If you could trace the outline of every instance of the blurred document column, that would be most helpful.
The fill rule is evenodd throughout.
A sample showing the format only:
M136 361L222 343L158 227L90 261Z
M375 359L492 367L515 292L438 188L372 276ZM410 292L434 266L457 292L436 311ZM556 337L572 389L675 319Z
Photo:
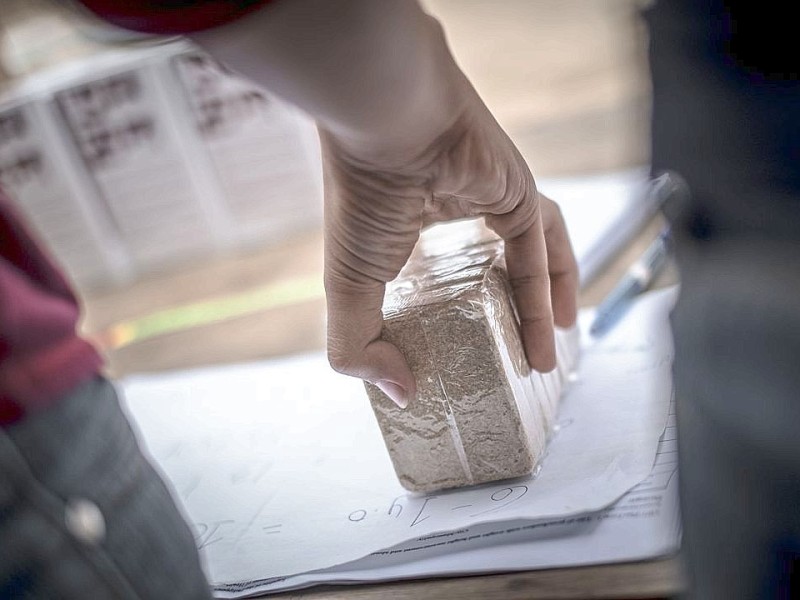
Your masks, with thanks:
M138 270L148 271L210 252L217 244L209 215L204 207L181 149L178 133L168 116L168 111L158 91L154 73L146 63L137 67L106 74L98 78L74 83L57 91L54 101L72 140L113 223L132 255Z
M231 234L237 245L273 243L299 232L319 228L322 220L322 181L318 139L313 122L295 109L276 99L249 81L230 72L202 52L192 50L172 57L164 74L167 85L171 82L179 87L173 97L188 104L191 120L186 141L196 140L205 153L209 167L214 173L233 230Z
M79 171L75 169L75 158L59 136L58 125L51 117L44 102L40 98L19 94L0 103L0 184L56 259L79 288L87 289L125 282L130 276L131 267L128 255L106 214L98 208L94 191Z

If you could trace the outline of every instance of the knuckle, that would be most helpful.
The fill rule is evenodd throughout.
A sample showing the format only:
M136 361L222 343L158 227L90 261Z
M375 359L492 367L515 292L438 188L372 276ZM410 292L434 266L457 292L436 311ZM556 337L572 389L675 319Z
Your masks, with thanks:
M548 314L541 314L543 315L529 316L522 316L520 319L520 325L525 326L536 326L540 325L544 323L552 323L552 315Z
M561 267L552 269L550 273L551 278L560 278L572 282L577 282L579 278L579 266L574 256L570 255L564 262L564 263Z
M535 185L532 177L527 170L521 173L519 169L514 169L506 175L504 183L494 207L496 214L507 214L520 211L526 207L536 206L538 202Z
M521 236L529 230L540 217L540 205L531 195L526 195L521 198L517 198L514 205L508 211L495 213L489 219L489 223L501 237L507 240L514 239Z
M510 284L514 290L518 290L522 288L532 287L537 288L545 284L549 281L549 274L545 273L532 273L530 274L522 275L510 279Z
M349 375L354 372L354 363L352 355L336 347L329 347L327 353L327 358L330 365L334 371L342 374Z

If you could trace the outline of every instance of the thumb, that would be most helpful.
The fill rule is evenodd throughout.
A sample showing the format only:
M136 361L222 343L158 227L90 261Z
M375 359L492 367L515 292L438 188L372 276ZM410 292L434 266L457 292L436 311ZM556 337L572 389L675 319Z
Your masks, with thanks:
M341 273L336 262L326 260L325 279L328 319L328 358L331 365L337 372L360 378L376 385L401 408L405 408L416 395L415 378L403 355L397 347L381 338L383 320L381 309L385 288L382 282L376 281L355 283Z
M328 356L331 366L340 373L360 378L376 385L400 407L405 407L416 394L415 378L399 348L382 339L383 318L381 310L387 282L395 278L408 259L419 235L425 197L415 184L353 162L351 157L342 152L330 136L321 133L325 187L324 236L325 250L324 278L327 304L328 326Z

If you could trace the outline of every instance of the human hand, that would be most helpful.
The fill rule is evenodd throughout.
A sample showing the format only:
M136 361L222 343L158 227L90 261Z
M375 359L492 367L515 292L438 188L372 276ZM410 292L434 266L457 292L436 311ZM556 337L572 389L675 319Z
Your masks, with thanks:
M520 320L523 344L529 364L538 371L550 371L556 366L553 323L566 328L575 322L578 269L558 205L537 191L533 177L523 158L462 75L458 80L460 107L442 133L423 132L419 135L421 152L415 153L408 147L377 147L341 139L324 129L320 130L325 178L325 282L328 310L328 356L334 370L372 382L403 408L417 393L413 375L399 349L381 338L384 285L395 278L406 262L424 226L439 221L478 216L504 240L506 264Z
M454 62L440 24L424 12L416 0L351 0L333 3L328 0L299 0L270 6L236 22L195 35L193 39L227 65L301 108L318 121L325 173L325 280L328 308L328 354L334 369L375 383L401 407L415 396L415 380L400 350L381 339L384 284L394 279L406 262L424 224L478 215L505 240L506 263L520 317L524 349L531 367L543 372L555 367L554 323L569 327L576 317L577 267L558 207L538 192L527 165Z

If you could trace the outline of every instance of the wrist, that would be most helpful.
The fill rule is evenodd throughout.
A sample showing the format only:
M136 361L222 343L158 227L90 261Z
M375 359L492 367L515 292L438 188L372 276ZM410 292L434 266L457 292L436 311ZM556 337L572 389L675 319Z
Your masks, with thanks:
M418 159L441 137L447 133L478 98L476 93L455 62L448 48L442 28L434 18L422 13L411 59L384 87L365 100L362 110L348 119L317 119L320 130L342 150L356 159L388 167L405 165Z
M324 0L295 0L268 6L231 24L193 35L193 39L230 67L294 104L314 118L320 129L348 154L364 160L370 159L390 165L408 162L451 127L468 106L481 102L454 61L439 23L423 11L416 0L349 0L343 3Z

